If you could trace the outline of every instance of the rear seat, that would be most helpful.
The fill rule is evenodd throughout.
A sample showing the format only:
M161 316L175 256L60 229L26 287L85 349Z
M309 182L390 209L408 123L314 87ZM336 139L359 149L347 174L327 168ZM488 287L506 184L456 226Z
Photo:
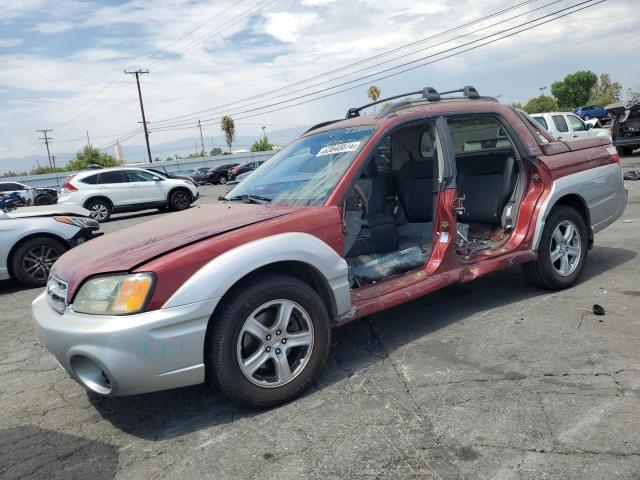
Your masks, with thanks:
M503 211L516 185L517 171L515 159L512 150L466 156L460 156L456 157L457 177L457 190L459 195L464 195L464 212L459 215L460 221L468 223L487 223L500 224Z

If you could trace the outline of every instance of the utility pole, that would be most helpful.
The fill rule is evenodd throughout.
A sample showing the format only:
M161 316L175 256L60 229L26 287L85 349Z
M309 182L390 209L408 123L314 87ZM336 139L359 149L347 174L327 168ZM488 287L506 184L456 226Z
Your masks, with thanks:
M545 91L547 87L545 86L541 87L539 87L539 91L541 92L540 96L544 96L544 89Z
M52 168L52 161L49 146L49 142L54 139L50 137L48 137L48 133L53 131L50 129L43 129L41 130L37 130L37 132L39 132L43 133L44 137L39 137L39 139L44 140L45 145L47 150L48 160L50 168Z
M266 138L266 136L265 129L266 131L266 126L262 126L263 138L267 139Z
M198 122L198 127L200 131L201 141L201 148L202 146L201 154L204 160L204 158L205 154L203 137L201 121L199 119Z
M90 139L88 129L86 132L87 140L87 144L90 149L92 147Z
M125 69L124 74L130 74L135 75L136 79L138 93L142 117L142 122L144 130L148 156L149 163L152 163L153 161L151 154L149 142L149 134L147 126L148 124L146 120L145 115L141 90L139 78L139 75L143 74L147 74L150 72L147 70L126 71Z
M57 173L55 159L55 155L52 155L53 172L54 172L56 180L56 183L58 187L60 186L59 181L58 175Z

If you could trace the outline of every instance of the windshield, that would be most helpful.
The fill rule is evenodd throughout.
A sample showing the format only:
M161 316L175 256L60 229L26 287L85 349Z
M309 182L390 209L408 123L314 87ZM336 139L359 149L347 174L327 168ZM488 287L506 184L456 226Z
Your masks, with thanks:
M262 166L253 172L226 196L225 200L235 200L256 198L263 202L282 204L319 205L323 203L375 130L373 126L346 128L333 130L299 138L275 154Z

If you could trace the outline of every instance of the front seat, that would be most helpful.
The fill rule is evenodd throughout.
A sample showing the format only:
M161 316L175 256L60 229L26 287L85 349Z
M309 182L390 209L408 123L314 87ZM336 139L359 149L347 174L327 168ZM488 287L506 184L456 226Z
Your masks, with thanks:
M361 177L356 184L363 193L368 205L368 211L362 219L362 229L353 246L347 254L349 256L369 255L379 253L384 253L395 250L397 246L397 236L395 222L393 216L385 212L387 180L378 174L377 164L374 157L367 164Z

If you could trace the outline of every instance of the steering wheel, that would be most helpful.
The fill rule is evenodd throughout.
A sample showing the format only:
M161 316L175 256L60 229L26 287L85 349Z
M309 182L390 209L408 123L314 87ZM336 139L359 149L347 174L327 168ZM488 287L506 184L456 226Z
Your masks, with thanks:
M359 185L354 185L353 191L354 191L360 201L360 205L362 210L362 215L363 217L367 216L369 208L368 203L365 192L363 190Z

